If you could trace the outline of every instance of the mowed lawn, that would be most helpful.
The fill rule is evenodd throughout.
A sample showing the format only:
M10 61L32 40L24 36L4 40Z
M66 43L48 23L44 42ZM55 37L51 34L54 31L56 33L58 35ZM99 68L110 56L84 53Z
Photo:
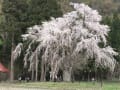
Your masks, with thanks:
M97 82L96 83L88 82L81 82L69 83L65 82L67 83L63 82L31 82L27 83L21 82L23 83L16 83L12 84L6 83L1 83L0 86L0 90L13 90L14 87L14 90L24 90L22 89L27 90L120 90L120 82L104 82L102 87L101 88L101 84ZM2 89L3 88L5 89Z

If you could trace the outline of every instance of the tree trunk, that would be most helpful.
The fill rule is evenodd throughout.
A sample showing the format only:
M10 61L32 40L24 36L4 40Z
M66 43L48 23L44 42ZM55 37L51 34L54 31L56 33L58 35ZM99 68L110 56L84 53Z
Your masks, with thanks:
M34 65L32 68L32 78L31 78L33 82L34 80Z
M38 63L36 63L36 72L35 77L35 81L38 81Z
M38 59L36 59L36 76L35 80L38 81Z
M12 34L12 42L11 55L11 64L10 77L10 81L13 82L14 80L14 60L13 56L14 44L14 31Z
M13 55L11 55L11 66L10 77L10 81L13 82L14 80L14 66Z
M43 60L41 62L41 74L40 81L45 81L45 64Z
M35 62L32 66L32 73L31 80L34 81L35 79L35 66L34 68L35 64Z
M72 71L70 67L69 69L65 69L63 72L63 81L68 82L72 81L71 80L71 73L72 75L71 71Z
M75 81L74 70L71 71L71 77L73 83Z

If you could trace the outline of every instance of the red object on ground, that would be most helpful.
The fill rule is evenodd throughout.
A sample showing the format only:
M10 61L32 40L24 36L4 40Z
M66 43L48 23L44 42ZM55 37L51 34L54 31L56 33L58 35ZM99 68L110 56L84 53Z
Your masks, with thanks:
M0 72L8 73L9 71L1 62L0 65Z

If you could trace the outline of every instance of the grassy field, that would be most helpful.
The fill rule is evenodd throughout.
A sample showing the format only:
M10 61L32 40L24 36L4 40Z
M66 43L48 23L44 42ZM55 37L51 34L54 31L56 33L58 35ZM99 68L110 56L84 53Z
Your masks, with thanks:
M6 83L8 84L2 83L1 82L0 87L7 87L11 88L9 87L20 88L24 88L26 90L120 90L120 82L104 82L102 87L101 88L101 84L96 82L97 83L87 82L79 82L71 83L57 82L53 83L55 82L36 82L32 83L34 82L30 82L28 83L16 83L12 84ZM0 89L1 90L6 90L4 89ZM24 89L19 89L22 90ZM15 90L17 90L16 88Z

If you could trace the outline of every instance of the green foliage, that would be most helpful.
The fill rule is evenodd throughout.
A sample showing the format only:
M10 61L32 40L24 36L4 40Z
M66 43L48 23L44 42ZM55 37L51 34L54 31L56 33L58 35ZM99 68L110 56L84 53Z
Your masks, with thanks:
M2 40L0 38L0 45L2 45Z
M6 38L2 38L4 42L2 46L3 47L0 51L3 51L0 53L2 56L0 58L2 58L8 62L10 61L10 56L12 44L13 41L14 45L14 46L18 44L21 40L21 34L25 33L28 27L29 27L36 24L41 24L42 21L49 20L51 16L52 17L57 17L62 15L62 13L60 9L59 10L59 6L56 1L57 0L3 0L1 7L2 6L1 10L2 14L2 16L0 18L1 19L0 24L0 31L2 31L3 36L6 36ZM13 38L14 40L11 39ZM20 64L21 66L21 63Z
M37 24L41 24L41 22L45 20L49 20L51 16L52 17L57 17L62 15L62 12L61 12L57 3L56 0L5 0L3 1L2 10L3 14L5 19L2 24L3 30L8 31L14 31L18 38L18 32L23 33L25 33L26 29L31 26Z
M114 48L115 48L118 53L120 54L120 16L119 18L118 14L114 14L111 25L111 30L109 34L110 38L109 42L110 40L110 45ZM118 60L120 61L120 56L118 56L117 59Z
M4 18L1 23L0 26L2 31L3 29L3 32L8 32L9 36L8 38L9 38L9 41L12 39L10 38L9 37L12 37L11 36L11 32L14 32L15 37L15 41L16 43L20 41L20 35L26 32L27 28L33 25L37 24L41 24L42 21L50 19L50 17L57 17L62 15L62 12L61 12L57 3L56 0L4 0L2 4L2 8L3 18Z
M120 17L119 19L118 15L114 14L113 19L111 25L110 39L112 47L116 48L120 50Z
M4 20L2 25L4 30L9 31L16 31L21 30L21 27L27 19L27 15L26 10L27 12L27 7L26 0L4 0L2 6L2 10L5 20Z
M57 0L29 0L28 4L29 2L28 13L28 17L27 15L28 19L29 25L31 25L31 26L36 24L39 25L40 25L42 21L49 20L51 16L52 17L57 17L62 15L62 13L59 6L56 1Z
M110 30L111 30L109 33L108 41L108 45L109 43L111 47L112 46L120 55L120 18L118 13L114 13L112 17L108 16L104 17L103 23L104 23L110 26ZM120 57L119 54L116 58L118 62L120 58Z

